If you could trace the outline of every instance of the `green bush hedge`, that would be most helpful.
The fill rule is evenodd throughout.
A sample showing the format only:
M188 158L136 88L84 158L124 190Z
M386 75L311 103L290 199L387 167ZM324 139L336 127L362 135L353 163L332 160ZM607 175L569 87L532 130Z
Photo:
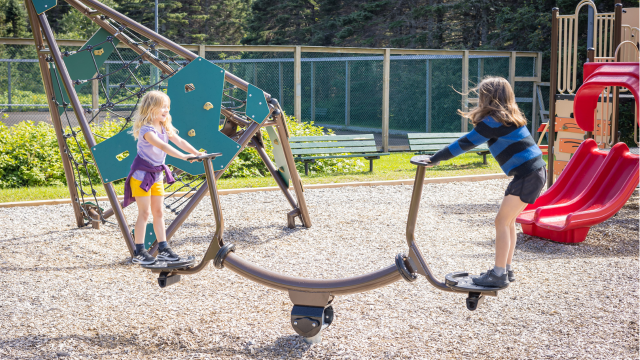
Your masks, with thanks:
M0 188L12 188L28 186L58 186L67 184L53 126L42 122L36 125L29 120L10 127L0 123ZM254 148L246 148L233 162L223 177L271 176ZM353 172L365 170L366 165L359 159L324 159L310 165L310 172L315 173ZM290 136L307 136L333 134L332 130L325 131L312 123L299 123L286 116ZM97 142L101 142L103 138L108 138L118 133L124 124L123 120L114 120L91 126ZM74 128L78 142L71 137L67 140L69 148L77 162L83 162L80 150L87 156L91 156L79 128ZM93 183L101 184L97 170L94 166L89 166L88 171ZM263 131L268 154L273 159L272 146L267 133ZM82 172L76 179L84 184L89 183L84 169L80 168ZM305 170L303 164L297 162L298 172ZM87 161L93 161L90 157Z

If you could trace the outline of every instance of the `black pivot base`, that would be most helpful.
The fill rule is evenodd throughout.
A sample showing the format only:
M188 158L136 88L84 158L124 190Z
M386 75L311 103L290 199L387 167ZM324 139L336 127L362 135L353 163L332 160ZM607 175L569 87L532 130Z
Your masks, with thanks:
M481 293L475 292L469 292L468 296L466 299L466 305L468 310L472 311L476 310L478 306L484 302L485 298Z
M181 276L178 274L173 274L172 276L170 272L161 272L158 278L158 283L161 288L165 288L166 287L177 283L181 280Z
M300 335L304 337L304 341L311 344L316 343L320 343L323 330L327 328L333 321L334 317L334 311L331 305L324 307L317 307L294 305L291 314L291 324L295 331Z

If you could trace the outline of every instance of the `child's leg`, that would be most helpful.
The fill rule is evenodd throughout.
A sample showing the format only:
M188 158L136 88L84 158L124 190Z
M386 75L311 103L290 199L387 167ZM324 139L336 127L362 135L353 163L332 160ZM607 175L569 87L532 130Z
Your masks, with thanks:
M496 267L505 268L507 263L510 263L516 243L515 220L527 204L521 201L518 196L510 195L506 195L503 200L495 220L496 234L496 246L495 265Z
M150 207L150 196L143 197L143 196L136 197L136 201L138 209L138 217L135 226L135 244L144 244L146 228L146 225L151 212Z
M150 196L151 210L153 217L153 223L156 236L158 243L166 242L166 233L164 221L164 214L163 210L164 202L163 204L164 196Z

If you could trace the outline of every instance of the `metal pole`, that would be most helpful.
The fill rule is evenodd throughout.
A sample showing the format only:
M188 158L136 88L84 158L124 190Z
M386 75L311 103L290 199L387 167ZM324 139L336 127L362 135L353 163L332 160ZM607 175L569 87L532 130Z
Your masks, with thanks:
M296 45L294 53L294 90L295 94L294 103L294 114L296 121L300 122L302 121L301 116L301 47Z
M593 47L594 35L593 37L594 27L594 11L592 7L588 5L588 22L587 27L588 25L587 34L587 48L591 48Z
M383 72L383 85L382 108L382 148L383 152L389 152L389 108L390 86L390 51L389 47L384 49Z
M425 86L425 109L426 107L425 116L425 126L426 132L430 132L430 93L429 89L430 85L429 76L430 71L429 66L429 61L428 59L424 61L426 61Z
M12 110L12 106L9 105L12 104L12 91L11 82L11 62L7 62L7 69L8 89L8 105L9 103L8 111L11 112Z
M516 58L516 53L517 52L513 51L510 53L509 60L510 60L509 67L509 82L511 86L513 91L515 92L515 88Z
M66 152L68 151L57 106L53 99L55 93L53 88L50 69L43 53L38 54L38 61L43 81L45 92L47 96L47 102L49 106L52 123L56 134L59 149L63 165L65 176L76 221L77 227L82 227L84 224L83 214L78 199L78 194L73 173L73 168ZM25 0L25 5L29 18L30 23L33 30L34 38L37 50L41 50L45 48L33 5L31 1Z
M428 59L427 62L427 128L426 130L428 133L432 132L432 114L431 110L432 98L432 68L430 63Z
M345 61L345 126L350 126L350 76L349 61Z
M469 59L469 51L464 49L462 60L462 75L461 79L462 83L462 112L468 112L468 89ZM463 116L461 118L461 132L468 132L468 119Z
M609 144L613 145L619 142L619 96L620 88L616 86L613 89L613 108L612 131L612 135L613 141ZM614 30L613 53L615 51L621 42L622 36L622 4L617 1L615 5L614 20ZM619 61L619 57L613 60L615 61Z
M73 86L67 70L66 65L63 60L58 46L48 22L45 14L40 14L38 18L52 56L61 76L66 91L69 96L75 114L82 131L82 133L89 148L92 148L96 143L85 117L82 106ZM106 183L104 187L110 202L118 221L119 226L129 250L130 254L133 256L135 248L132 236L116 194L115 189L111 183Z
M310 62L310 88L311 96L310 113L311 121L315 121L315 81L314 77L315 67L314 61Z
M550 79L549 102L548 155L548 165L547 188L549 188L553 185L554 155L555 131L556 105L555 100L558 84L558 16L559 8L552 8L552 27L551 42Z
M256 86L258 85L257 80L257 63L254 63L253 70L254 70L253 75L254 75L253 78L254 78L253 85Z
M279 62L279 101L282 105L283 101L283 81L282 66L282 62Z

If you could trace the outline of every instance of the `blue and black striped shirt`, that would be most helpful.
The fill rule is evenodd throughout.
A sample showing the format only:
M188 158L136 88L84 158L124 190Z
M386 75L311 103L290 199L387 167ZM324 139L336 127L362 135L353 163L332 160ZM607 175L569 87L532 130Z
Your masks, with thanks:
M526 127L506 126L489 116L475 126L472 131L436 153L431 158L431 162L436 162L448 160L487 142L491 153L498 162L505 174L512 176L523 177L547 165L542 158L542 153Z

